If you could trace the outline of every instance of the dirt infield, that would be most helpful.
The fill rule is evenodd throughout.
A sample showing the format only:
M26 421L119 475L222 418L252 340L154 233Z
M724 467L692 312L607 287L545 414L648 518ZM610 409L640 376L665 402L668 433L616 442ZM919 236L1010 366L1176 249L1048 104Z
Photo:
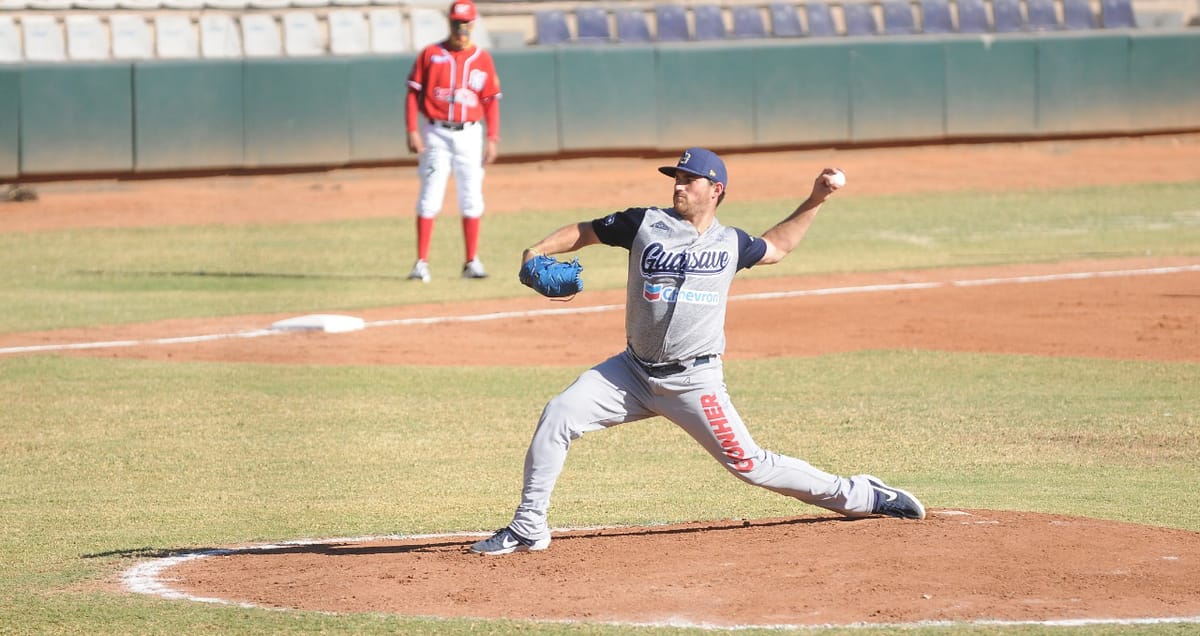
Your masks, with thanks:
M172 587L196 594L276 607L434 615L721 625L896 623L937 620L1040 620L1200 616L1200 534L1133 525L1015 512L935 510L925 523L880 518L842 523L807 507L796 518L564 533L547 553L488 559L463 553L469 539L396 540L277 548L201 559L171 568ZM730 304L728 359L817 355L830 352L892 348L1200 362L1200 258L1146 258L1124 260L738 281L733 294L892 285L891 290L736 301ZM766 200L805 191L789 179L831 165L846 169L852 185L842 195L961 190L985 191L1130 182L1174 182L1200 179L1200 135L974 146L769 153L729 156L732 197ZM198 223L266 223L404 215L416 193L410 167L286 176L42 186L39 201L0 207L0 232L34 232L64 227ZM73 355L318 364L586 365L620 349L624 337L621 311L476 321L468 330L453 322L371 328L350 334L312 334L74 351ZM487 173L489 214L553 207L610 209L662 199L665 185L650 176L662 158L500 164ZM156 338L261 329L285 315L241 317L0 335L0 347ZM369 322L560 307L535 297L492 302L395 307L355 313ZM620 292L581 295L572 308L622 303ZM553 339L551 334L594 333L587 341ZM1081 275L1022 283L1018 276ZM953 281L1003 279L988 285L958 286ZM914 290L903 284L938 283Z
M315 611L390 612L420 616L445 616L684 625L759 626L999 620L1030 621L1200 616L1200 535L1181 531L1053 515L979 510L940 510L921 523L887 519L844 520L827 516L700 523L559 533L548 552L486 557L465 553L471 538L395 539L274 547L191 561L170 571L188 593L271 607L297 607Z
M1151 268L1196 268L1197 259L1163 258L826 276L736 282L727 320L728 338L726 360L809 355L872 349L918 349L1124 359L1200 361L1200 270L1147 274ZM371 327L351 334L304 333L247 339L229 338L182 344L153 344L60 352L64 354L149 359L325 364L398 364L472 366L515 365L590 365L624 348L623 314L617 309L588 313L587 308L622 305L622 292L589 293L569 304L530 298L485 302L397 307L353 312L371 324L422 318L450 318L509 312L510 318L472 322L469 328L451 321ZM202 320L176 320L147 324L0 335L0 348L241 333L264 329L285 315L264 315ZM830 289L860 289L864 292L739 301L735 296L768 292L798 292ZM926 289L870 290L871 286L903 286L929 283L941 285ZM1066 275L1124 271L1130 274L1076 279ZM1060 280L1018 282L1015 277L1064 275ZM581 312L559 315L525 315L521 312L548 310ZM953 281L997 281L992 285L954 286ZM804 338L795 337L797 317L802 317ZM585 341L572 335L591 334Z

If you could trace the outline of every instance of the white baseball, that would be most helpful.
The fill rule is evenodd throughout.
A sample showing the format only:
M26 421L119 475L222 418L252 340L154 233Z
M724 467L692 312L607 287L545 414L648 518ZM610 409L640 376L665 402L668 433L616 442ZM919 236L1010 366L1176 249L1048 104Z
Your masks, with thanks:
M828 181L830 185L838 188L846 186L846 176L841 170L837 170L832 174L828 176Z

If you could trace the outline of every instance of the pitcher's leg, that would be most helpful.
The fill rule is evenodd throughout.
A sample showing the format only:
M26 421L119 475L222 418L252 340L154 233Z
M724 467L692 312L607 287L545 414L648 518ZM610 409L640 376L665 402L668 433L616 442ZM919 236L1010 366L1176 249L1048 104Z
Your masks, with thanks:
M565 462L571 443L585 433L650 416L635 395L638 391L629 389L632 381L619 357L614 357L585 372L570 386L545 406L525 457L522 498L509 528L526 539L539 540L549 536L547 517L552 492Z
M875 499L873 489L865 476L842 477L819 469L800 459L772 452L757 445L732 403L723 383L709 381L700 388L683 392L674 403L678 406L667 416L696 440L729 471L744 481L810 504L851 516L864 516L872 513ZM707 370L697 376L713 373Z

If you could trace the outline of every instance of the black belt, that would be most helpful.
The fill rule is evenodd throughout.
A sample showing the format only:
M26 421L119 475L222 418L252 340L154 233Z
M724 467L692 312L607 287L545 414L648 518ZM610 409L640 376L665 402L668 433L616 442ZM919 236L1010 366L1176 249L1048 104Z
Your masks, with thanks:
M691 368L709 363L716 356L710 355L700 356L690 360L679 361L653 365L645 363L631 354L631 356L638 365L649 375L656 378L661 378L676 374L681 373Z
M455 122L440 120L433 120L429 120L432 124L449 130L458 131L464 130L468 126L473 124L476 122Z

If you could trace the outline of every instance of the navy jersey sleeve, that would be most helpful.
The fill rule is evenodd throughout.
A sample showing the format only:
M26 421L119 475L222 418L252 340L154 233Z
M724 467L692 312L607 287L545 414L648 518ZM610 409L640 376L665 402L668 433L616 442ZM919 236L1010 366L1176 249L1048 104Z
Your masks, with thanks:
M760 237L752 237L744 231L738 228L734 228L738 236L739 251L738 258L738 270L749 268L755 265L765 256L766 250L766 242Z
M592 227L600 241L606 245L623 247L629 250L632 246L634 239L645 216L646 208L630 208L592 221Z

